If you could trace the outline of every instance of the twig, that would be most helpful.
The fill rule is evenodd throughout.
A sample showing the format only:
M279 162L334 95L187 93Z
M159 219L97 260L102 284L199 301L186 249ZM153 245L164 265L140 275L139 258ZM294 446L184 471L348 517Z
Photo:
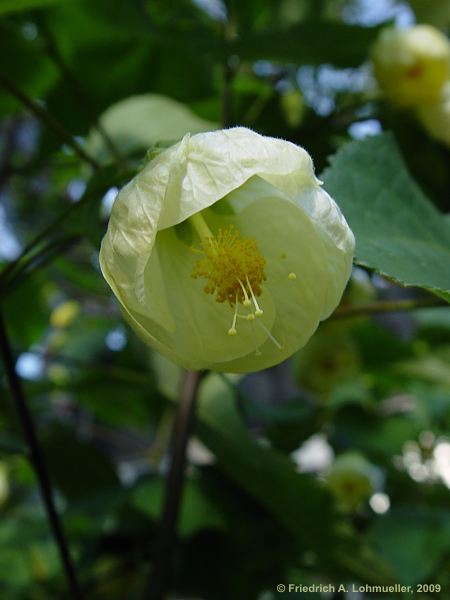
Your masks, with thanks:
M87 153L77 141L45 107L33 99L29 97L15 85L14 81L10 77L4 73L0 71L0 83L39 119L64 141L67 145L71 147L74 151L81 159L89 164L95 169L99 169L100 165L94 158Z
M222 126L225 128L231 126L233 122L232 97L232 84L234 76L234 70L231 64L231 58L227 58L224 65L224 79L222 95Z
M29 449L31 461L35 471L50 527L56 544L58 548L68 588L73 599L80 600L82 596L63 531L54 503L50 481L47 471L43 454L40 447L32 418L21 383L15 369L15 362L11 346L4 323L3 316L0 311L0 348L10 389L15 402L19 418Z
M109 181L97 186L86 192L79 202L71 204L65 209L39 233L27 244L18 257L7 265L0 274L0 287L11 275L19 266L25 257L31 252L52 233L57 230L61 224L70 216L72 212L77 210L82 206L90 199L97 194L105 190L114 185L118 184L123 180L125 180L134 175L134 171L127 171L119 176L116 175Z
M124 168L124 163L123 159L115 144L105 129L100 122L90 100L81 83L75 76L64 60L51 32L39 13L36 13L36 19L48 54L63 76L72 88L74 95L78 100L80 106L88 117L103 139L119 167Z
M442 299L434 297L432 298L421 298L397 300L376 302L363 305L342 306L338 308L330 318L330 320L335 320L343 318L401 311L408 311L426 307L442 307L450 305Z
M232 50L235 34L235 26L230 3L226 2L228 18L224 24L223 35L223 41L226 52L223 67L223 86L221 102L222 112L222 125L225 129L233 124L233 105L232 90L233 82L236 72L238 57L232 54Z
M8 278L0 277L0 289L1 293L6 293L15 287L21 275L30 275L32 272L49 264L52 260L66 252L76 244L81 239L81 235L73 235L49 241L39 252L20 263L15 270L11 272Z
M154 547L154 557L153 570L145 596L146 600L164 600L171 586L173 573L174 554L176 543L176 532L179 509L183 487L187 444L194 420L197 391L200 379L200 372L187 371L183 375L181 386L179 407L172 432L170 466L167 481L162 516Z

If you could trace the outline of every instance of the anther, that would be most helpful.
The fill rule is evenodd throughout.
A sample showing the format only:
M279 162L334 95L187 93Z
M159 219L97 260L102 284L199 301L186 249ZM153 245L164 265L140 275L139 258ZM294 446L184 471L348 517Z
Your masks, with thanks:
M263 311L259 306L252 288L249 279L247 275L246 277L246 281L251 294L252 299L255 306L255 316L258 317L263 315Z
M233 318L232 325L228 331L228 335L230 336L234 336L237 334L236 323L238 315L238 298L236 294L236 300L234 314Z
M248 307L251 305L251 302L248 296L247 290L240 279L238 279L238 281L242 289L244 296L243 306ZM248 282L248 277L247 280Z
M292 281L296 280L297 277L295 273L293 272L292 272L288 274L288 279Z

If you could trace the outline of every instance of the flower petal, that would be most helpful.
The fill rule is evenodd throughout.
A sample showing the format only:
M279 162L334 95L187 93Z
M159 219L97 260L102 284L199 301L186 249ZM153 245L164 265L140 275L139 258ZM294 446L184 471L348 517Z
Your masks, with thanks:
M326 248L329 276L329 282L326 299L321 319L327 318L335 309L339 303L346 285L351 273L355 242L354 236L339 208L335 201L320 186L312 186L304 190L293 199L309 214L319 231Z
M255 200L233 216L220 216L208 210L209 223L216 227L234 223L243 236L256 238L261 254L265 258L267 279L265 285L276 307L276 316L271 333L282 346L281 351L270 338L260 347L261 355L250 354L244 358L214 365L214 369L232 372L244 372L261 369L279 363L305 344L317 328L323 312L328 286L328 273L327 256L322 236L306 213L273 187L255 178L225 198L235 208L240 205L242 195L254 196ZM265 300L263 295L259 306L265 311ZM288 278L291 273L295 273L296 279Z

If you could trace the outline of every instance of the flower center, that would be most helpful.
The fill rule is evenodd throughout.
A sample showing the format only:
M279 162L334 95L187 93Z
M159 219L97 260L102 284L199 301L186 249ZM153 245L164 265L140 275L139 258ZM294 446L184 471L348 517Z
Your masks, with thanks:
M241 237L240 233L232 224L224 229L219 229L217 236L209 236L201 241L201 249L193 249L204 256L197 261L192 272L193 279L201 277L207 279L207 283L204 289L206 293L214 295L217 303L228 302L232 307L239 301L245 306L251 306L250 297L255 299L262 294L261 285L266 278L264 270L266 260L260 254L256 240L249 238Z
M216 302L221 303L228 302L234 309L232 324L228 331L228 335L233 336L237 334L237 318L253 321L263 315L263 311L259 305L257 299L262 293L262 284L266 280L265 269L266 262L259 250L257 241L250 237L242 237L238 229L232 224L223 229L219 229L216 236L212 233L201 214L197 213L189 219L199 236L201 241L200 247L190 248L196 253L203 256L196 261L191 275L194 279L203 278L207 280L203 291L208 294L215 295ZM278 348L283 348L259 319L258 324ZM238 310L239 304L246 308L246 314L239 314Z

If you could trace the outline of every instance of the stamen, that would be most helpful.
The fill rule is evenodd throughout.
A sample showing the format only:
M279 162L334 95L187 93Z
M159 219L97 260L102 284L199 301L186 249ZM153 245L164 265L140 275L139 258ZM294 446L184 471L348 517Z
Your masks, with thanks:
M256 339L255 328L254 324L255 323L251 322L251 332L255 348L255 356L259 356L258 357L262 355L262 353L259 347Z
M238 318L246 320L250 322L263 315L263 311L258 303L257 297L262 294L262 284L267 279L264 271L266 262L259 250L257 241L250 237L241 237L239 230L232 224L218 231L213 234L201 213L197 213L189 219L200 240L199 246L191 251L203 255L196 261L191 275L194 279L201 278L206 279L206 284L203 289L205 293L213 295L218 303L227 302L234 310L231 326L228 330L228 335L233 336L237 334L236 322ZM247 314L242 315L238 313L239 303L247 309Z
M240 279L238 279L238 281L242 289L244 296L243 306L248 307L251 305L251 302L248 296L248 294L245 287Z
M255 306L255 316L258 317L263 315L263 311L260 308L258 304L248 277L247 275L246 277L247 285L248 285L251 295L253 301Z
M266 277L264 272L265 260L260 253L255 239L242 237L237 229L232 225L220 230L213 236L203 217L199 213L189 218L201 241L200 247L191 249L196 253L200 253L203 257L197 260L191 274L192 278L203 278L208 281L203 291L214 296L218 303L227 302L233 307L237 301L247 308L252 304L249 293L256 298L262 293L262 284ZM248 287L242 283L248 281L250 285Z
M234 336L237 334L236 323L238 315L238 303L236 298L236 300L234 314L231 328L227 331L229 336Z

